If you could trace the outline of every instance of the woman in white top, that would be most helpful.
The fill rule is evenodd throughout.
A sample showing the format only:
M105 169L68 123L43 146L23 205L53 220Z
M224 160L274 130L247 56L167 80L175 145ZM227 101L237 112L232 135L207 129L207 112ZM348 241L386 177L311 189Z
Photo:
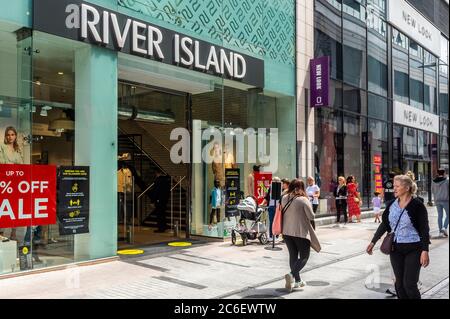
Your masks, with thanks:
M310 177L307 178L307 182L308 186L306 190L307 195L312 205L314 214L316 214L319 203L320 189L315 183L315 182L314 178L310 176ZM312 221L312 225L315 230L315 225L314 221Z
M17 132L15 128L10 126L5 129L4 143L0 143L0 164L23 164L23 159L21 151L17 141ZM16 237L16 228L11 229L10 239L15 241ZM0 228L0 236L3 236L3 232Z

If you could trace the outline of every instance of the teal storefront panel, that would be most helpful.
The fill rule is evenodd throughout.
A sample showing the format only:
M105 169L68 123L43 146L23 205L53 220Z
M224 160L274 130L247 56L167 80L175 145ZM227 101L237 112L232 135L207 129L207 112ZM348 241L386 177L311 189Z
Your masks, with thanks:
M0 0L0 22L4 22L21 26L31 27L32 21L32 0Z
M174 29L185 34L209 41L240 52L264 59L266 65L265 70L266 90L293 96L295 95L295 2L288 0L175 0L118 0L119 10L127 14L141 18L158 25Z

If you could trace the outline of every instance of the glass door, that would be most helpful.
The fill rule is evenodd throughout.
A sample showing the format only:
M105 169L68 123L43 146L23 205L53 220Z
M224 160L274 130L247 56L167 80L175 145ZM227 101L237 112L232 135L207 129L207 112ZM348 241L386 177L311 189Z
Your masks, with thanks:
M0 71L0 195L0 207L11 207L8 215L2 214L0 221L0 274L15 272L23 270L33 269L32 248L29 230L31 226L31 219L24 219L27 214L32 211L30 205L22 204L22 215L19 215L19 204L16 197L21 197L17 193L18 183L22 180L29 180L29 176L21 178L15 173L20 171L21 175L24 171L10 165L17 164L29 164L31 157L31 140L32 81L32 33L30 29L24 28L11 32L11 26L0 24Z
M430 169L430 163L428 162L416 162L415 169L416 182L418 187L418 190L417 195L422 197L425 201L425 203L429 200L430 182L430 175L429 177Z

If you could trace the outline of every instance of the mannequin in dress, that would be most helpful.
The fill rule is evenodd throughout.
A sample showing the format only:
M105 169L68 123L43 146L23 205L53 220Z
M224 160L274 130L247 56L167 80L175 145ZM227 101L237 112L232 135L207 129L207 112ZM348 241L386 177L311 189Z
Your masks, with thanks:
M17 141L17 131L14 127L10 126L5 129L4 139L4 143L0 143L0 164L23 164L23 156L20 149L19 145ZM16 229L12 227L10 237L11 240L16 240ZM0 228L0 236L4 235L3 232Z

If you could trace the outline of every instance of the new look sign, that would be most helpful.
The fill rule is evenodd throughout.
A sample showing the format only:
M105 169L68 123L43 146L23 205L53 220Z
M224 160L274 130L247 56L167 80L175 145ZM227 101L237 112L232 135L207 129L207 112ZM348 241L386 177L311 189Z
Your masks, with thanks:
M75 40L142 57L222 77L258 87L264 87L264 61L181 34L168 29L152 25L146 22L79 0L34 0L33 27L36 30Z
M439 30L435 27L415 9L404 0L389 0L389 9L388 13L389 21L403 32L439 57L441 53L440 48L441 35Z
M434 133L439 134L439 116L416 108L394 100L394 122L398 124Z

